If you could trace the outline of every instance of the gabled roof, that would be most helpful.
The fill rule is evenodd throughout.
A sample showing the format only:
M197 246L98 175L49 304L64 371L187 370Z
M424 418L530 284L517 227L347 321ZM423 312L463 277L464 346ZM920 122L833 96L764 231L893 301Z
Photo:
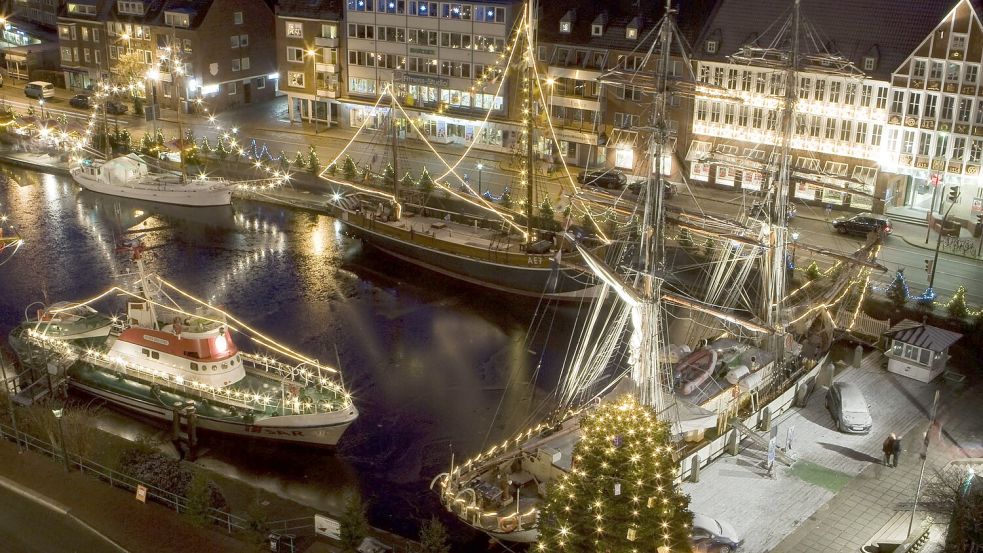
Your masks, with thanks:
M279 0L277 3L277 16L299 17L329 21L340 21L342 17L342 5L341 0Z
M961 338L962 334L906 319L904 319L889 329L884 335L899 341L919 347L938 352L943 351Z
M839 54L849 59L859 67L863 68L863 58L876 51L880 57L873 71L866 71L869 77L885 80L933 30L960 0L856 0L848 1L826 0L802 0L800 7L801 19L813 29L819 45L836 47ZM751 36L758 35L757 45L768 46L774 40L785 20L791 16L794 4L793 0L720 0L715 10L710 14L694 46L694 57L710 61L726 61L728 55L735 53ZM720 33L716 54L707 54L704 49L706 38L712 33ZM817 51L810 45L803 45L805 51Z

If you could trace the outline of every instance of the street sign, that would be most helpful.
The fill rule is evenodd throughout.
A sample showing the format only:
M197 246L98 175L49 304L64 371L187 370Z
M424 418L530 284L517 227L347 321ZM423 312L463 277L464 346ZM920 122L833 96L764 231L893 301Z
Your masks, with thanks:
M137 485L135 496L137 500L143 503L146 503L147 488L142 485Z
M776 438L773 437L769 439L768 448L767 466L770 471L773 466L776 458Z
M786 452L790 452L792 449L795 431L794 425L792 425L787 428L786 445Z

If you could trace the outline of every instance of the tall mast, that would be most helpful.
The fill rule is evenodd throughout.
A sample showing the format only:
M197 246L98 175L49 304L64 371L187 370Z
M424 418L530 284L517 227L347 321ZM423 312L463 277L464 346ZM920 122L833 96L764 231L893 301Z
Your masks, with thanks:
M176 110L176 120L178 135L178 142L181 147L180 157L181 179L184 183L186 174L185 153L186 145L181 123L181 85L178 84L178 79L183 73L183 64L178 56L181 51L181 46L176 37L176 30L172 25L172 42L171 65L171 71L174 76L175 89L175 94L177 103Z
M390 89L391 104L390 111L390 123L392 138L391 137L392 147L392 154L394 201L393 216L395 220L399 220L400 216L400 199L399 176L398 153L398 134L396 114L396 99L394 87L395 82Z
M107 83L103 82L104 94L105 94L102 108L102 112L104 129L104 137L103 143L106 160L108 161L111 157L111 150L109 140L108 115L107 116L110 89Z
M527 182L526 193L527 244L531 244L533 240L534 186L534 164L533 153L534 127L533 120L534 114L533 91L534 73L532 64L536 62L531 53L534 49L536 24L534 19L535 7L535 0L528 0L527 5L527 15L526 19L528 27L525 36L529 44L525 51L528 58L526 66L526 73L524 81L526 106L524 115L526 123L525 133L526 143L526 158L525 169Z

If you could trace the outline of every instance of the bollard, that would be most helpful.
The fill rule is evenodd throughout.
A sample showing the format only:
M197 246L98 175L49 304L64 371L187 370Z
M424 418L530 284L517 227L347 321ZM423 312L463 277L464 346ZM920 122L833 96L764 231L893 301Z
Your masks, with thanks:
M769 431L771 427L771 412L769 407L765 407L762 412L759 426L762 431Z
M801 382L797 384L795 394L795 406L800 408L806 406L808 402L807 401L809 388L809 384L806 382Z
M189 456L188 454L189 461L195 461L197 457L198 442L197 437L197 415L193 406L188 409L188 428L189 450Z
M180 440L181 436L180 427L181 429L181 415L178 407L174 407L172 410L172 439L176 441L176 440Z
M860 368L862 363L863 355L863 347L858 344L855 349L854 352L853 366L856 368Z
M700 467L700 461L699 454L695 454L691 459L691 472L690 481L694 483L699 483Z
M727 450L730 455L734 456L738 455L738 443L739 445L738 431L735 429L733 429L728 436L727 443Z

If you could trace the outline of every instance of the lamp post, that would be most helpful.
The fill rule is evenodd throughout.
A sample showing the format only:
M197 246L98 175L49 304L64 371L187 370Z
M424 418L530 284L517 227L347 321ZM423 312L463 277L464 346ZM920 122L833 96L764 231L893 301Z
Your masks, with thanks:
M158 68L154 67L147 72L146 77L151 90L151 110L155 141L158 132L157 123L158 108L157 89L157 83L160 78L160 72Z
M797 241L799 238L799 232L795 231L791 232L792 248L792 256L791 260L793 268L796 266L796 249Z
M950 204L946 211L941 223L931 269L930 277L926 293L931 293L934 297L934 281L937 270L941 240L946 228L947 219L951 211L959 197L959 186L953 186L949 192L948 197Z
M478 162L476 165L476 169L478 173L478 196L481 197L482 195L482 173L484 166L482 162Z
M38 101L40 109L40 117L43 121L44 117L44 106L45 102L43 97L38 99Z
M315 136L318 132L317 117L317 107L318 99L317 101L316 67L316 57L317 51L313 48L308 48L305 53L307 57L311 60L312 74L311 72L312 80L312 88L313 92L310 111L312 120L313 121Z
M58 409L53 409L52 412L56 419L59 432L59 438L62 454L62 459L66 473L70 471L66 444L64 438L62 419L64 412L63 407Z

